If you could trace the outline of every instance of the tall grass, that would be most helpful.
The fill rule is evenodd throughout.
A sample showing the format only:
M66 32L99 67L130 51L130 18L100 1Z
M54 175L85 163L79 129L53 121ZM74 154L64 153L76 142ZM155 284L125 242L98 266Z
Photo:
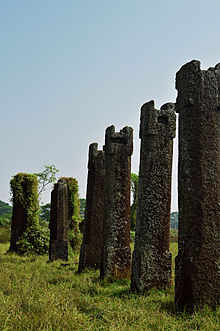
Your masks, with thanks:
M8 243L10 240L10 228L8 227L1 227L0 225L0 243Z
M131 293L129 288L130 280L125 280L114 282L103 281L99 280L99 272L88 270L79 275L77 271L78 255L72 254L69 264L58 261L47 263L47 256L27 257L20 257L12 253L5 254L8 248L8 244L0 244L0 330L219 330L220 320L220 310L212 311L206 307L197 311L192 316L186 313L180 314L176 313L173 302L174 296L174 287L164 290L153 290L147 295L139 295ZM177 243L171 243L171 249L174 256L177 252Z

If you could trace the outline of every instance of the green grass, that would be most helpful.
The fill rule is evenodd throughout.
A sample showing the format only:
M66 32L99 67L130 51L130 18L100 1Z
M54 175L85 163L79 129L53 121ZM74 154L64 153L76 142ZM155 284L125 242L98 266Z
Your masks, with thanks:
M47 264L48 256L26 257L20 257L12 253L6 254L9 244L0 244L0 330L121 330L219 330L220 320L220 309L213 311L206 307L191 314L176 314L173 303L174 295L174 287L164 290L152 290L148 296L134 294L129 291L130 281L124 280L115 282L99 281L99 272L88 270L79 275L77 271L78 256L73 254L68 264L57 261ZM171 250L174 256L177 252L177 243L171 243Z
M11 232L9 227L1 227L0 225L0 243L8 243L10 240L10 232Z

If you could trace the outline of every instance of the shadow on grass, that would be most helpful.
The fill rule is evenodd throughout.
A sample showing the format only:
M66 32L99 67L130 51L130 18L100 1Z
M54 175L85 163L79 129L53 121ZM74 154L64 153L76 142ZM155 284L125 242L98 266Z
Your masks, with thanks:
M131 291L129 287L128 289L119 289L112 292L109 296L114 297L121 298L125 298L130 296L131 295Z
M77 302L76 305L78 311L87 315L91 315L91 319L103 319L103 315L105 314L105 310L99 308L93 305L91 305L87 303L83 302L81 303Z
M176 316L178 313L175 306L173 301L170 300L165 302L163 301L161 301L160 308L162 311L166 311L169 315Z

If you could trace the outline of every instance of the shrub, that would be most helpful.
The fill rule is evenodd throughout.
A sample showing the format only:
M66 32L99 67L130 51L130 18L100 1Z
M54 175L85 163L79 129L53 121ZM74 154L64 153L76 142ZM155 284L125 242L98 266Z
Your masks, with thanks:
M23 234L20 238L17 243L17 253L21 255L26 255L33 254L40 255L48 253L49 249L49 229L45 228L33 229L28 228Z
M11 223L11 216L10 214L7 214L0 216L0 226L3 227L10 227Z
M68 235L68 241L73 250L79 251L81 244L82 240L82 236L81 232L77 232L77 234L75 234L75 230L69 230Z
M178 230L176 229L170 229L170 241L174 242L178 242Z
M10 240L10 229L6 227L0 227L0 243L8 243Z
M132 244L135 240L135 231L130 231L130 241Z

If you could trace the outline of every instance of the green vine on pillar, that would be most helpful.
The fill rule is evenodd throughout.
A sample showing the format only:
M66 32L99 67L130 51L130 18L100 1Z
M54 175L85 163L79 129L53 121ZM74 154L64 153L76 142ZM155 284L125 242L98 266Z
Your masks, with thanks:
M39 212L38 189L38 180L36 176L32 174L20 173L18 173L18 174L14 176L10 183L11 185L11 189L13 197L12 200L18 201L22 206L25 210L27 215L27 219L26 228L38 228L39 226Z
M16 249L17 253L22 254L43 254L47 252L49 247L49 239L48 232L44 230L39 227L39 210L38 180L36 175L23 173L19 173L14 176L10 182L11 187L12 199L13 204L18 203L22 206L25 212L25 227L24 231L20 236L16 244Z
M69 220L69 237L70 245L71 245L73 249L77 249L79 246L81 239L81 234L79 228L79 223L81 222L80 211L80 203L78 189L79 191L78 182L75 178L71 177L62 177L58 180L60 181L64 181L66 182L68 187L69 205L68 210L69 208L69 216L68 214Z

